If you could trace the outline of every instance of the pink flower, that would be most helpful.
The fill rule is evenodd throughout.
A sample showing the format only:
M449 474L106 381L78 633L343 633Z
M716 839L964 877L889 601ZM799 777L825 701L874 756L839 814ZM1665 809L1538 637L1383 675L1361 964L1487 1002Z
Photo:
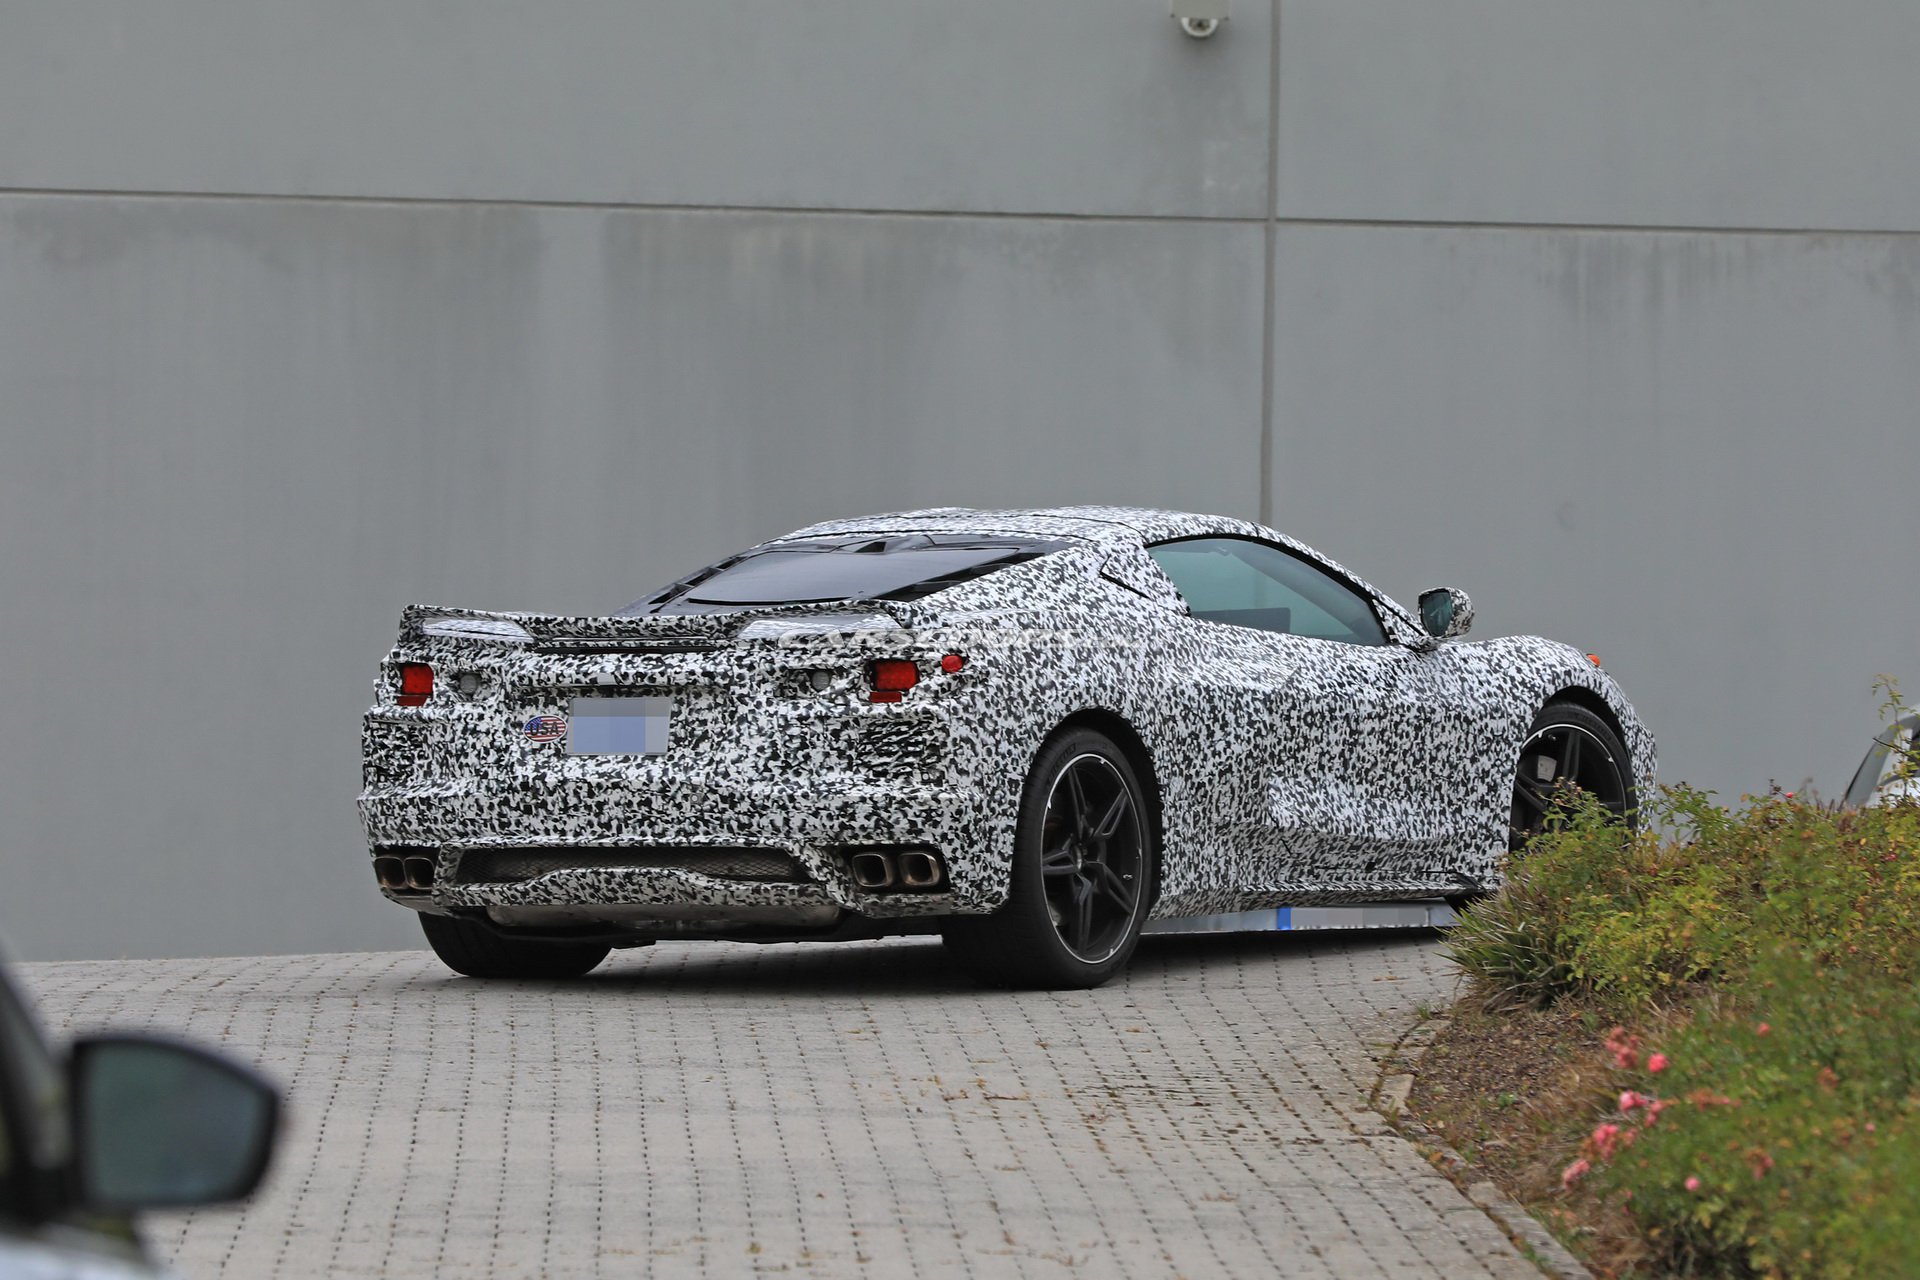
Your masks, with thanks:
M1621 1134L1620 1126L1612 1123L1603 1123L1595 1128L1591 1137L1595 1149L1601 1159L1610 1159Z
M1646 1105L1649 1100L1631 1089L1620 1093L1618 1100L1618 1107L1623 1112L1630 1112L1639 1107Z
M1770 1025L1765 1022L1760 1022L1756 1028L1756 1033L1763 1036L1767 1034L1771 1031Z
M1763 1150L1755 1149L1749 1153L1749 1160L1753 1173L1756 1178L1764 1177L1774 1166L1774 1161L1770 1155Z
M1690 1192L1698 1192L1702 1184L1700 1178L1696 1176L1689 1176L1683 1184L1686 1190Z
M1568 1165L1563 1171L1561 1178L1563 1187L1570 1188L1590 1171L1591 1165L1587 1159L1580 1158Z
M1638 1049L1640 1042L1640 1036L1628 1034L1623 1026L1615 1026L1609 1031L1604 1044L1613 1055L1617 1067L1623 1070L1630 1070L1638 1065Z
M1864 1127L1867 1132L1874 1132L1878 1129L1874 1121L1867 1121Z
M1656 1052L1648 1057L1646 1065L1649 1071L1656 1074L1665 1070L1669 1064L1669 1060L1665 1054Z
M1644 1121L1647 1126L1651 1127L1656 1123L1660 1114L1669 1104L1664 1100L1655 1099L1647 1105Z

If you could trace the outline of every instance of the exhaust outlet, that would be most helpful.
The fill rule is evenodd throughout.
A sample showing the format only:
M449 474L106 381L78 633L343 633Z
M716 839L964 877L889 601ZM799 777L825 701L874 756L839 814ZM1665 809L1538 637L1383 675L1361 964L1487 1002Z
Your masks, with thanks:
M942 865L934 854L925 850L907 850L898 855L897 864L901 884L906 888L921 889L932 888L940 884L944 877Z
M855 884L862 889L874 890L892 888L896 881L896 871L893 857L883 852L869 850L852 854L850 864Z
M404 880L406 888L417 891L426 891L432 888L434 880L435 862L431 857L417 857L404 858Z
M378 884L384 889L398 890L406 888L406 876L402 861L399 857L382 856L374 859L373 864Z

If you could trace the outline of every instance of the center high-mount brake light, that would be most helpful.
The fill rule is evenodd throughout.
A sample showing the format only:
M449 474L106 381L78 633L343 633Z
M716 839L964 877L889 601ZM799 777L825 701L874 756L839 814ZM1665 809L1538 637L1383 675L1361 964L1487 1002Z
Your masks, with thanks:
M873 692L868 696L871 703L895 703L900 701L904 692L917 684L919 677L918 667L912 660L883 659L870 662L868 672Z
M430 665L423 663L404 663L399 666L400 687L396 702L400 706L423 706L427 701L433 688L433 671Z

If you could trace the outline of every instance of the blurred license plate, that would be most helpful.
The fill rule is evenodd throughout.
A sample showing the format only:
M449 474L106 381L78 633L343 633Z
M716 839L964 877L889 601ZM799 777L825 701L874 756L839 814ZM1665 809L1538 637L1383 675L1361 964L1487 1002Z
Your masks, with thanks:
M672 701L671 697L580 697L571 700L568 724L567 749L570 754L590 755L613 754L651 755L666 753Z

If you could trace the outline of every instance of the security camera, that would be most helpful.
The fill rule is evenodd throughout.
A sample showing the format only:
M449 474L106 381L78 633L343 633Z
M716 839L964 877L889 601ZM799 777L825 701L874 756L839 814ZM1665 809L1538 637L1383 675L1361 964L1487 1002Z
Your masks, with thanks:
M1171 0L1171 12L1185 34L1197 40L1212 37L1229 17L1230 0Z

